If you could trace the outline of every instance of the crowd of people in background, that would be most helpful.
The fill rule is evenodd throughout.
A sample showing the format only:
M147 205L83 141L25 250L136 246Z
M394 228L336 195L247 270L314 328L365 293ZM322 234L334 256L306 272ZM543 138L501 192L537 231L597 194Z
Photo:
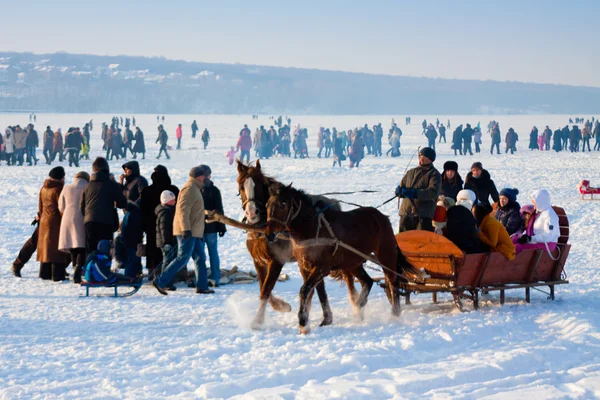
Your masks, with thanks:
M6 127L4 135L0 134L0 162L5 161L7 165L37 165L37 148L41 147L46 164L67 161L70 166L79 167L79 159L89 160L91 133L93 129L93 119L81 127L69 127L64 136L61 128L54 130L49 125L40 136L31 121L24 129L19 125ZM402 130L393 119L389 128L384 130L381 123L342 130L320 127L316 133L316 148L313 154L318 158L331 158L333 166L342 166L342 162L348 160L350 167L358 167L366 156L383 157L384 135L387 131L388 150L384 154L393 158L401 156L401 144ZM290 117L279 116L267 130L262 124L252 132L246 123L240 132L238 140L225 154L231 165L238 154L241 160L248 162L251 156L264 159L279 157L310 158L308 130L297 123L292 127ZM496 121L490 121L484 136L479 121L473 128L470 123L457 125L450 136L450 119L445 124L436 119L435 124L422 120L423 135L427 138L427 146L435 150L441 143L449 141L455 155L471 155L481 153L486 135L490 141L490 154L516 153L519 134L511 127L505 132L503 142L500 124ZM530 131L528 149L533 150L547 150L577 152L592 151L591 141L595 139L593 150L600 151L600 122L593 117L591 119L575 118L575 122L584 126L574 125L553 130L547 125L541 133L535 125ZM109 160L131 157L145 159L146 153L145 133L136 124L136 117L112 117L110 124L103 122L101 127L102 151L106 152L105 158ZM157 116L157 136L155 142L159 145L157 160L164 156L170 160L169 135L164 127L165 116ZM178 123L175 129L176 149L181 149L184 132L183 123ZM209 130L205 128L200 136L205 151L212 139ZM195 139L200 129L195 119L191 125L191 137ZM29 120L34 122L38 118L32 113ZM408 126L412 122L408 116L405 121Z

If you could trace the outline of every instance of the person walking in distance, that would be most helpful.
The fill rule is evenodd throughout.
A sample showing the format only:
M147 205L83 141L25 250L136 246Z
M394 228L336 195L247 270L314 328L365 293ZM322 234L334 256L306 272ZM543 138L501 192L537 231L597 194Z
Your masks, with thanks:
M182 125L183 124L179 123L176 129L177 148L177 150L180 150L181 148L182 130Z
M160 149L157 158L159 160L163 150L168 160L170 157L167 151L168 135L164 128L162 124L158 126L158 130L159 134L156 143L160 143Z

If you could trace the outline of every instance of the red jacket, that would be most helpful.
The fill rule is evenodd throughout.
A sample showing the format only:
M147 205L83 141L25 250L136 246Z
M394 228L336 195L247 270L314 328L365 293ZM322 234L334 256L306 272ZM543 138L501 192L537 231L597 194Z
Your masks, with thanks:
M177 139L181 139L182 137L182 130L181 126L178 126L176 129L176 137Z
M236 147L236 149L240 149L244 151L248 151L251 150L252 146L252 140L250 136L248 135L243 135L239 137Z

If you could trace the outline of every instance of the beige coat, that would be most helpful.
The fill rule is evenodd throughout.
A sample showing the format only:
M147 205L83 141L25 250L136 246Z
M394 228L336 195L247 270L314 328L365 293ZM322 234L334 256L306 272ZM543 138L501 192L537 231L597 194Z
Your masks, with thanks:
M76 178L72 184L64 186L60 196L58 206L62 216L58 249L64 252L69 252L69 249L86 247L86 239L84 223L84 217L81 213L80 208L80 202L81 194L88 183L87 180Z
M204 210L204 203L201 191L203 187L203 183L196 179L190 178L181 189L177 201L173 227L173 234L177 236L182 236L184 231L188 230L192 232L192 236L196 238L203 238L204 234L205 219Z

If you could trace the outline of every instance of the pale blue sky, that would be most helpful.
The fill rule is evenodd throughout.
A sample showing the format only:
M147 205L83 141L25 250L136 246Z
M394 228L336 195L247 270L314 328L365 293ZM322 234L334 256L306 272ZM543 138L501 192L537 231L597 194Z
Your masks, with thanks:
M197 1L111 0L93 1L57 0L3 1L3 22L0 34L0 51L30 51L38 53L60 51L95 54L157 56L194 61L253 64L401 75L453 78L506 80L600 86L600 1L507 0L389 1L254 1Z

